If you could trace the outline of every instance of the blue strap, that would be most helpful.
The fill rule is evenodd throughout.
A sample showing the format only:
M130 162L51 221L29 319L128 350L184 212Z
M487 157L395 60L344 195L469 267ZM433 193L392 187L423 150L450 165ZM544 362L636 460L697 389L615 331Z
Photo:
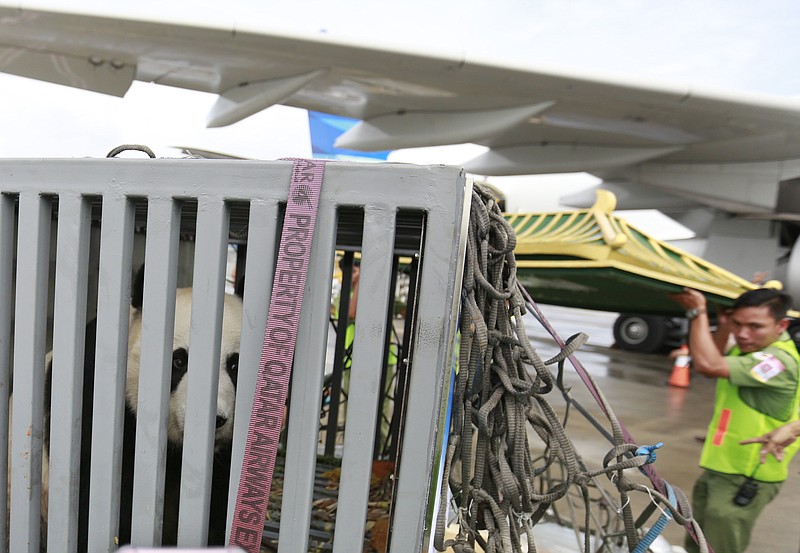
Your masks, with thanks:
M671 513L667 510L661 515L634 549L633 553L646 553L650 546L663 531L666 526L672 519ZM635 451L635 455L643 455L647 457L646 464L653 464L656 460L656 450L664 446L662 441L650 446L641 446ZM676 506L677 502L675 494L671 485L665 481L665 484L668 498L672 506Z
M632 553L646 553L650 546L663 531L667 524L673 519L670 511L666 509L663 513L638 544ZM665 481L665 485L667 489L669 502L673 507L677 507L677 500L673 488L669 483Z

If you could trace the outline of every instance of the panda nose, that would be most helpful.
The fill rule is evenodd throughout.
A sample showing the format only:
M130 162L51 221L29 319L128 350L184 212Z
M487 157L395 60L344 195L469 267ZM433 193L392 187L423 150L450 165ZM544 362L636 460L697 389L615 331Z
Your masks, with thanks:
M216 418L216 427L217 429L221 428L227 421L229 419L225 416L221 415L217 415Z

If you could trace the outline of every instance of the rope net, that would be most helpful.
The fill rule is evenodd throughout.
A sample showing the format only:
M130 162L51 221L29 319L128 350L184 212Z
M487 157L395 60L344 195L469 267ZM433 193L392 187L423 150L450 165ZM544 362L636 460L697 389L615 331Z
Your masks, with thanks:
M554 517L565 523L555 502L568 505L564 511L583 518L566 523L582 535L582 551L628 551L644 553L671 518L685 526L704 552L709 550L683 493L660 478L652 467L657 446L639 447L634 441L573 354L587 340L583 333L562 342L516 279L515 233L503 216L491 193L476 184L473 190L461 307L459 364L452 399L452 410L441 492L442 500L435 526L434 545L440 552L450 547L457 553L476 552L476 546L488 553L536 552L535 524ZM569 359L610 421L611 432L593 423L612 442L600 469L588 470L565 432L566 414L563 422L546 397L558 389L568 405L588 416L563 385L564 363ZM561 346L560 354L544 362L528 340L523 321L524 313L531 312ZM647 533L641 528L649 515L645 512L635 521L629 495L638 492L649 495L650 514L658 507L662 515ZM545 447L542 456L532 457L528 434L536 434ZM456 537L445 538L450 502L457 529ZM633 468L647 475L652 486L639 485L628 477ZM614 487L618 500L598 483L597 478L605 475ZM557 367L555 377L549 367Z

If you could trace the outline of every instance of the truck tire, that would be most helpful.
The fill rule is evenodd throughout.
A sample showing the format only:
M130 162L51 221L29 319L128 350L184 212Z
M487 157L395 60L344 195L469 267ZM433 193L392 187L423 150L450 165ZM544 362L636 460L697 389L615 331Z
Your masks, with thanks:
M665 345L668 332L666 319L664 317L633 314L622 314L615 320L613 331L616 346L621 349L643 353L652 353L662 349Z

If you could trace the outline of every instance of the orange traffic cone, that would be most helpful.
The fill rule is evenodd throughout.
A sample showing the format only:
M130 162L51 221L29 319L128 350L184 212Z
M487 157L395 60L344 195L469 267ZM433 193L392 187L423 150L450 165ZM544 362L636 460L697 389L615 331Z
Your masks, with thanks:
M678 350L674 360L671 374L668 383L671 386L683 388L688 388L690 384L690 365L691 359L687 345L683 344Z

